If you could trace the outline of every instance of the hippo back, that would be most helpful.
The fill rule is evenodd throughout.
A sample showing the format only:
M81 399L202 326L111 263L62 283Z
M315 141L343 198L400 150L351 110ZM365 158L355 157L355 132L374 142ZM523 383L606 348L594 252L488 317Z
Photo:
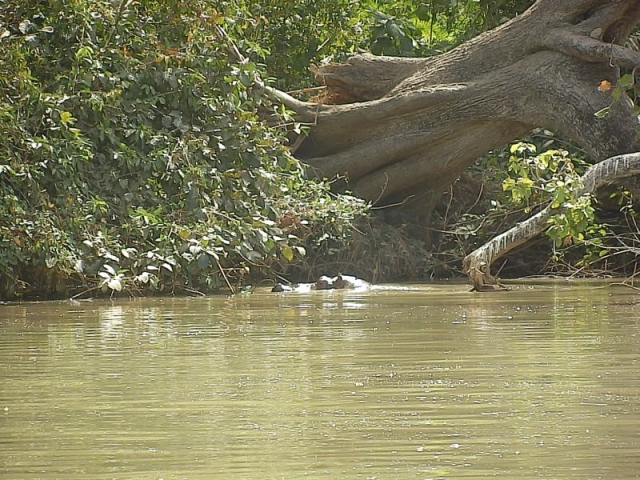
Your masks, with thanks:
M368 289L370 286L370 284L364 280L353 276L345 275L338 275L334 280L334 288L339 289Z

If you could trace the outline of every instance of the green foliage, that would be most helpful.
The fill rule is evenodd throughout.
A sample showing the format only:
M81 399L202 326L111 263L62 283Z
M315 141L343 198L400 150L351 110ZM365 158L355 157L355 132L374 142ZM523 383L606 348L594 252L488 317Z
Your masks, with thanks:
M375 54L406 56L418 56L441 52L478 34L523 11L532 4L533 0L469 0L461 1L439 0L420 1L412 0L296 0L227 0L213 3L216 11L227 20L227 30L237 39L241 50L254 60L264 62L269 76L277 79L279 88L296 89L308 86L312 81L308 66L331 61L339 61L359 50L369 51Z
M373 21L371 29L371 34L369 48L372 53L376 55L405 56L416 56L425 52L426 48L426 43L423 37L423 33L414 22L409 19L390 15L374 9L370 9L369 12Z
M589 165L565 150L553 149L537 154L537 148L534 144L520 142L511 145L507 169L509 174L502 184L503 191L510 193L512 203L518 206L522 205L527 213L541 205L550 204L551 208L561 210L550 218L546 233L557 247L585 241L585 236L602 236L601 227L595 223L595 211L590 194L582 194L581 176Z
M355 0L234 0L221 2L218 8L229 19L228 23L229 29L239 41L240 48L252 58L265 62L268 74L279 82L278 86L282 88L297 88L308 85L310 78L309 66L327 59L340 58L346 53L354 51L360 42L362 30L358 20L361 5Z
M517 276L525 274L544 273L556 269L565 273L576 266L592 269L600 266L609 271L623 265L624 253L632 251L631 245L637 245L637 235L633 216L632 195L628 190L614 191L615 199L605 206L596 203L592 195L579 195L581 184L580 177L589 166L581 158L581 153L565 141L546 129L535 129L527 139L491 152L481 159L451 187L449 192L438 205L433 230L434 256L437 275L450 275L456 273L461 258L499 233L528 218L548 205L558 209L549 221L546 236L551 240L554 252L551 262L548 256L548 246L543 242L532 242L528 248L509 255L503 274ZM604 222L614 217L616 221L610 225ZM626 220L628 227L622 228L619 224ZM620 241L626 234L625 245L620 245Z
M327 186L304 180L302 169L288 152L279 133L258 118L258 109L273 110L252 88L254 78L262 73L259 64L238 61L229 53L232 46L215 36L213 27L219 24L232 31L235 18L227 17L207 1L117 2L88 0L32 1L2 6L0 77L3 95L0 104L0 295L6 297L27 293L99 288L108 291L171 291L187 289L216 290L252 271L304 254L305 235L285 234L279 223L287 211L304 211L309 204L325 199L324 209L307 210L306 222L312 224L330 214L333 222L322 227L328 235L344 235L348 224L365 210L363 203L348 197L329 197Z
M409 0L400 1L370 0L363 3L365 14L360 22L371 32L367 43L361 43L360 47L369 50L375 54L405 56L417 56L438 53L473 37L480 33L496 26L528 8L533 2L529 0L523 1L470 0L464 1L438 0L421 1Z

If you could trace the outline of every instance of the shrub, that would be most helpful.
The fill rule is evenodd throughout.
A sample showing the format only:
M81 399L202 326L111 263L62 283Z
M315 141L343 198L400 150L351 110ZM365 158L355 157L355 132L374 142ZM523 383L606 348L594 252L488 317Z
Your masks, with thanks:
M329 196L327 185L305 180L302 169L288 151L281 133L262 122L257 111L270 111L277 120L279 113L255 91L253 79L263 71L261 65L237 61L230 53L230 45L215 36L213 27L232 21L206 2L69 0L29 1L2 6L0 77L3 95L0 105L0 296L7 298L23 294L70 293L89 290L143 292L214 291L241 281L244 276L258 273L278 261L290 261L305 251L300 246L308 240L280 228L288 212L307 212L304 221L311 223L330 214L333 222L325 228L327 235L343 235L348 223L366 210L363 203L346 196Z

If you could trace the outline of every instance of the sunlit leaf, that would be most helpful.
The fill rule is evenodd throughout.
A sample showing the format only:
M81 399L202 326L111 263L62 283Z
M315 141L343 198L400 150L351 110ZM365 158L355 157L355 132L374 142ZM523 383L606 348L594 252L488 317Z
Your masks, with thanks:
M173 268L170 264L165 262L160 266L170 272L173 272Z
M146 284L149 282L150 278L150 274L147 272L142 272L141 274L137 275L134 279L135 281L139 283Z
M121 250L122 255L127 258L131 258L137 254L137 250L134 248L126 248Z
M292 261L294 257L294 253L292 248L288 246L285 246L282 250L281 252L283 257L289 261Z
M115 270L111 265L107 264L106 264L104 265L103 266L104 270L105 270L110 274L113 276L117 275Z
M63 112L60 112L60 120L64 125L74 123L75 119L70 112L65 111L61 111Z
M21 33L24 34L28 33L31 29L33 25L31 21L27 19L25 19L19 23L18 28Z

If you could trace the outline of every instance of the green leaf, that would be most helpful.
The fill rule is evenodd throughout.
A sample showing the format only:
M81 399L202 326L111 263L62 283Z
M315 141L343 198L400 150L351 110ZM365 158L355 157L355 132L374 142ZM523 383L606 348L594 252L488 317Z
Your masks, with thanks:
M612 98L613 102L617 102L621 99L623 92L624 94L624 89L619 87L615 87L612 91Z
M76 51L75 56L76 59L79 60L87 58L90 59L92 58L94 52L92 48L86 45L81 47Z
M625 89L629 88L633 86L635 82L634 79L634 75L631 73L627 73L620 78L618 82L618 86L624 89Z
M60 113L60 121L64 124L66 125L71 124L76 120L69 111L63 111L61 112Z
M288 246L284 246L286 247L283 247L281 252L283 257L289 261L292 261L294 257L294 253L292 248Z

